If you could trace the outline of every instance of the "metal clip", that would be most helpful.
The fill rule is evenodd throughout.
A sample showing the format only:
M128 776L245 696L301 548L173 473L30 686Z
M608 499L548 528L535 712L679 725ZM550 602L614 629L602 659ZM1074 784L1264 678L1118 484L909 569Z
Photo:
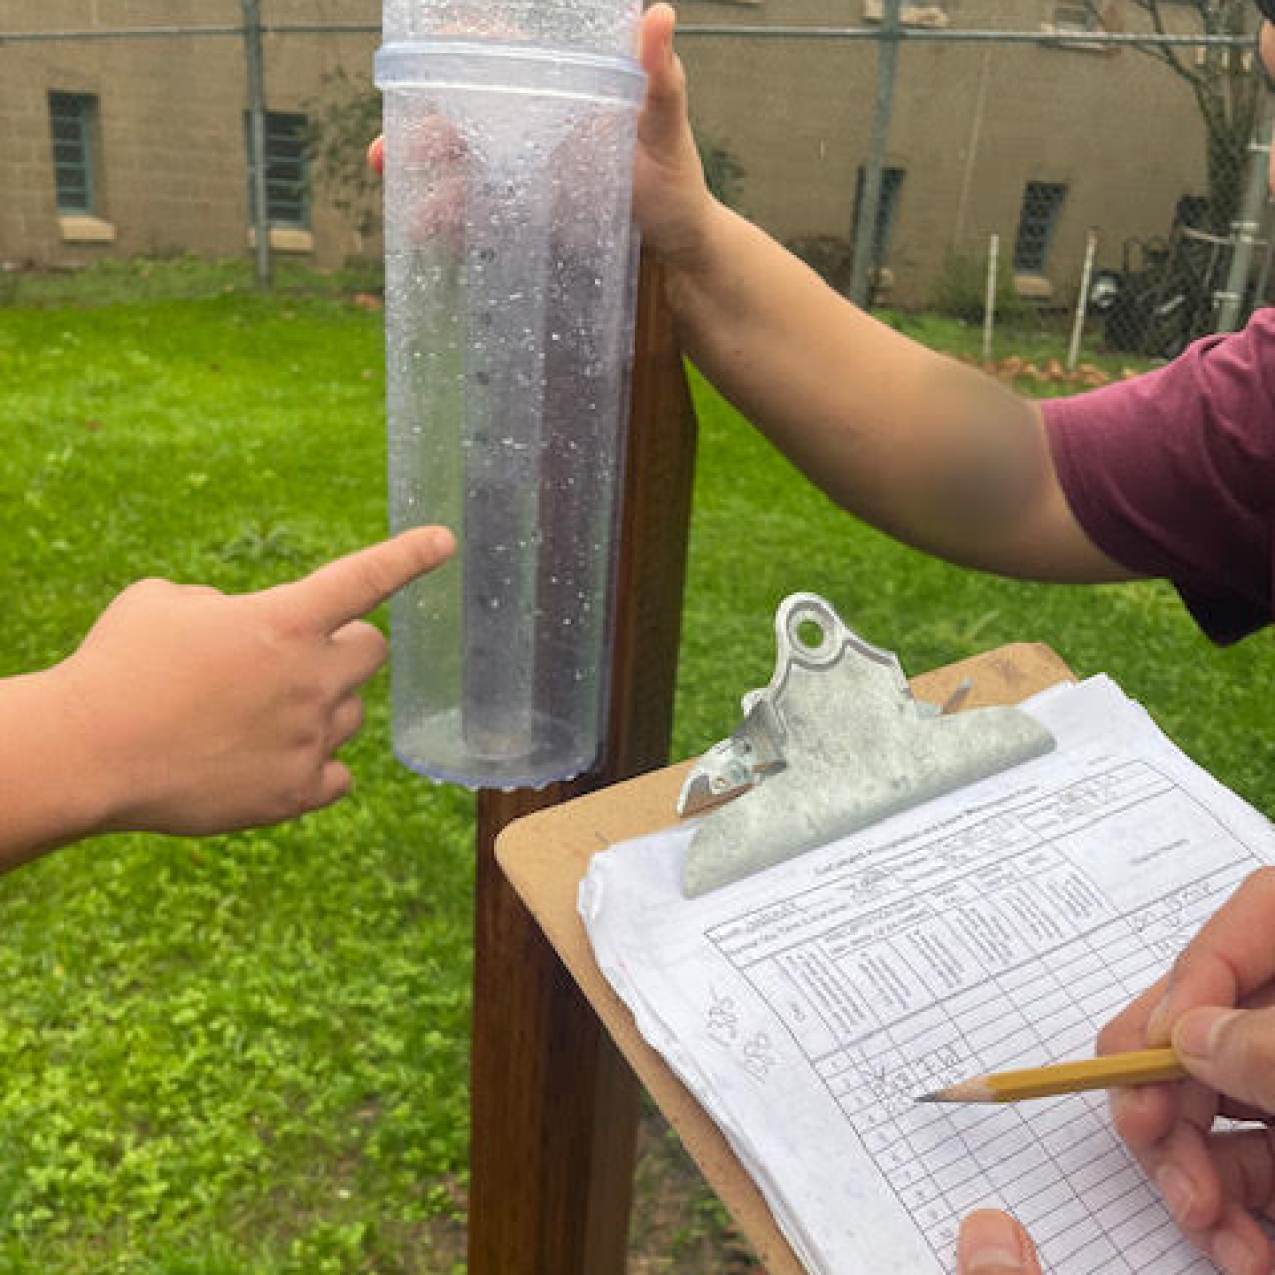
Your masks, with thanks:
M743 721L730 737L712 746L703 756L684 784L677 801L677 813L682 816L697 815L752 788L766 774L783 766L782 743L782 727L772 707L769 689L749 691L741 701Z
M960 687L943 707L914 699L896 655L868 643L850 630L824 598L809 593L787 597L776 613L777 669L766 688L749 692L742 701L743 721L730 737L710 748L685 781L677 803L678 814L691 815L730 801L706 816L692 838L683 870L683 890L690 898L782 861L911 806L1050 750L1054 737L1030 716L1015 708L981 708L957 714L951 711L964 696Z

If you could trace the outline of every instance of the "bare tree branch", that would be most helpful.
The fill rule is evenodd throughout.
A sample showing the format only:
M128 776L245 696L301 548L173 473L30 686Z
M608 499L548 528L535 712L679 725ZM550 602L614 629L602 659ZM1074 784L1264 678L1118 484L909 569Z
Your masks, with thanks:
M1213 230L1221 235L1228 232L1237 207L1247 156L1247 149L1256 121L1258 97L1256 79L1246 58L1234 45L1173 46L1150 41L1132 46L1171 70L1190 87L1205 128L1210 218ZM1252 0L1128 0L1128 5L1144 14L1155 36L1195 34L1211 37L1247 37L1253 32L1254 18ZM1094 15L1105 15L1111 8L1101 0L1085 0Z

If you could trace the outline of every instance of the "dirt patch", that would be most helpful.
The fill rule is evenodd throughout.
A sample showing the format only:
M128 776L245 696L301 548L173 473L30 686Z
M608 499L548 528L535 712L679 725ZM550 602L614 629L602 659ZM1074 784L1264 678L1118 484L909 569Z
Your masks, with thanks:
M645 1094L640 1111L627 1275L766 1275L761 1265L675 1134ZM414 1257L410 1269L425 1275L448 1275L465 1270L466 1240L464 1223L465 1199L462 1185L452 1182L447 1187L456 1211L451 1217L439 1217L430 1224L429 1233L410 1237Z
M674 1133L648 1099L644 1101L639 1124L638 1155L630 1233L630 1254L627 1275L766 1275L762 1267Z

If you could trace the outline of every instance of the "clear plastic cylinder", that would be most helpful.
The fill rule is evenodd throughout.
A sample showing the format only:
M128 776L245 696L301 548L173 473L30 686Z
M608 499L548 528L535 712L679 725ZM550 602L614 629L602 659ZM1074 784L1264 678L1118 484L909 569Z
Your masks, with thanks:
M394 751L419 773L476 787L533 787L582 773L597 759L604 724L622 447L631 351L636 244L630 213L634 129L644 78L630 55L637 10L594 1L481 6L385 0L385 42L377 56L377 80L384 93L387 394L392 528L440 522L455 530L460 545L452 562L395 596L390 616Z

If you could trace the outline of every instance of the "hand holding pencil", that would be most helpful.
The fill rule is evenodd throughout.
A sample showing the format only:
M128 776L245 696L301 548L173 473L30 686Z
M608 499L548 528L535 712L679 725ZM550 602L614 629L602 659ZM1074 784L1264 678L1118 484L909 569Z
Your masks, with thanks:
M1252 874L1180 955L1171 972L1141 995L1099 1035L1100 1055L1133 1055L1136 1084L1110 1090L1115 1127L1165 1200L1184 1236L1229 1275L1272 1275L1272 1247L1257 1218L1275 1218L1275 1112L1275 868ZM978 1078L957 1100L999 1101L1012 1089L1014 1100L1042 1081L1039 1071ZM1112 1057L1065 1065L1071 1070L1044 1079L1078 1089L1081 1080L1106 1087L1111 1081ZM1039 1270L1025 1263L1027 1250L1004 1250L1005 1262L967 1266L962 1231L961 1270L990 1275ZM1164 1066L1166 1076L1184 1075L1180 1083L1155 1082L1145 1067ZM1257 1122L1250 1128L1213 1127L1220 1117ZM1006 1227L1017 1226L1003 1215L987 1213ZM1131 1064L1125 1056L1115 1066Z
M1116 1128L1168 1204L1182 1232L1229 1275L1267 1275L1272 1269L1272 1248L1257 1218L1270 1216L1275 1199L1275 1144L1267 1127L1238 1130L1213 1127L1219 1118L1237 1118L1269 1124L1275 1116L1275 952L1275 870L1263 869L1249 877L1182 952L1169 975L1141 996L1100 1034L1099 1051L1104 1053L1171 1044L1191 1079L1183 1083L1112 1091L1112 1113Z

